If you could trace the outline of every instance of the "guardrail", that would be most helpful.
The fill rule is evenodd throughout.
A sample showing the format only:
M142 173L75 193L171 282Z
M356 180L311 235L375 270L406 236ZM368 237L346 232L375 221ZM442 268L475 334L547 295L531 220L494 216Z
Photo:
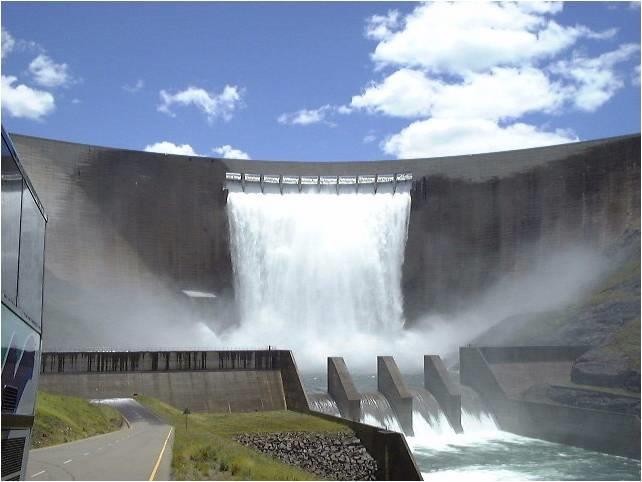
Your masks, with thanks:
M356 191L359 192L359 186L368 185L373 185L375 194L380 185L391 185L395 194L398 185L411 182L413 178L412 172L400 173L365 175L345 175L333 176L323 175L319 176L309 175L295 176L289 175L269 174L226 172L226 182L223 189L228 189L232 184L239 185L244 192L247 184L252 184L259 185L262 193L264 190L265 185L278 185L282 194L284 186L297 186L299 193L304 187L315 186L335 186L338 194L340 186L355 186Z

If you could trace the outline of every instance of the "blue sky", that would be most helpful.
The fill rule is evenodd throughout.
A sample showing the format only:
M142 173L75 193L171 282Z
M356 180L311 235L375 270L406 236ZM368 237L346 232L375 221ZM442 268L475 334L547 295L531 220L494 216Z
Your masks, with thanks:
M20 3L2 2L2 122L10 132L109 146L225 157L295 160L361 160L432 156L504 150L640 132L640 3L546 3L494 4L472 3Z

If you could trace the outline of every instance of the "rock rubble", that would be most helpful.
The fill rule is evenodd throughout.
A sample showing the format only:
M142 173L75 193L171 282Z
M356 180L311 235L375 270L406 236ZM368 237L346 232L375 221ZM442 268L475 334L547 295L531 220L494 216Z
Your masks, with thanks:
M297 466L321 477L333 480L375 480L375 474L377 467L375 460L369 455L359 439L350 433L320 433L298 432L283 432L281 433L247 433L236 436L235 440L244 445L276 458L286 463Z

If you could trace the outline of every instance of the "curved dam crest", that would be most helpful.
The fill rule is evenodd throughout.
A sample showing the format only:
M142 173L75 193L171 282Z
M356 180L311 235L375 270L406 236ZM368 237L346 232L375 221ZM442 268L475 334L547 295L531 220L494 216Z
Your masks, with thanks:
M535 149L449 158L347 163L290 163L201 158L158 154L84 145L17 135L11 136L52 218L47 233L45 317L49 327L43 338L45 350L110 348L119 349L205 347L221 341L211 334L228 331L243 321L236 302L225 181L225 172L279 173L285 175L359 175L409 171L414 177L407 195L411 200L400 286L407 329L419 327L427 314L449 315L470 306L498 283L520 277L568 248L600 250L619 237L629 224L639 223L640 134L630 136ZM140 339L146 340L147 347L140 347Z

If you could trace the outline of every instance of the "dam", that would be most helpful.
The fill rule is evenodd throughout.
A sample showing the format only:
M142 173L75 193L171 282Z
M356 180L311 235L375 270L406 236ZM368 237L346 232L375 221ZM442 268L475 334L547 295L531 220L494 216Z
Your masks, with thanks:
M480 464L503 448L516 455L512 462L500 458L488 471L510 464L514 474L533 474L521 466L530 456L542 461L558 455L549 475L578 476L563 458L586 460L602 475L619 470L624 479L639 474L639 461L619 462L593 437L557 438L553 429L535 432L511 424L511 414L553 413L578 421L588 407L553 403L536 389L570 390L576 361L607 341L618 327L591 331L571 324L562 346L583 345L563 365L569 372L553 380L529 370L533 363L558 363L549 349L540 359L520 350L495 364L488 351L458 351L497 325L508 324L502 333L530 333L529 343L552 344L557 334L546 322L526 323L524 316L557 311L589 294L605 278L604 257L621 257L639 231L640 135L550 147L472 156L363 163L292 163L171 156L83 145L15 135L14 140L50 213L46 250L44 309L49 328L44 334L43 387L125 397L142 387L155 394L178 393L172 402L208 411L254 410L289 407L343 417L356 427L362 424L404 434L421 472L470 473L452 454L471 447ZM616 419L629 429L613 446L619 450L639 432L639 393L638 411L622 415L600 410L593 431ZM527 366L528 383L512 384L510 373ZM240 389L215 391L223 383ZM476 386L475 375L489 382ZM580 428L570 422L568 434ZM497 370L509 371L503 379Z
M50 328L43 340L45 351L110 349L203 348L214 346L245 348L247 341L221 341L216 335L240 325L243 316L237 303L229 213L244 209L253 210L251 185L239 194L226 190L226 173L280 176L281 184L254 182L254 189L285 189L284 197L307 194L286 192L288 179L411 174L412 180L399 182L406 191L392 195L378 190L372 201L401 205L395 222L404 223L405 209L409 209L403 254L393 254L401 264L400 287L392 283L389 325L399 324L402 312L405 328L420 327L424 322L448 324L453 316L468 325L466 337L452 342L443 339L419 352L444 353L446 348L454 352L490 324L468 315L471 307L479 305L489 288L501 283L513 285L548 260L564 259L569 286L592 274L577 269L591 264L594 253L616 242L629 227L639 223L640 136L636 135L542 148L469 156L391 161L320 163L234 160L155 154L13 135L14 143L52 217L47 233L45 279L48 292L43 306ZM338 234L353 220L338 207L327 207L340 216L329 219L330 213L309 199L304 209L317 209L290 222L306 222L310 230L324 222L335 223L332 232ZM339 240L352 250L349 260L362 266L362 274L379 260L364 260L346 237ZM548 308L532 289L531 296L516 300L530 312ZM520 312L512 303L496 303L500 308L487 316L497 321ZM322 255L310 247L307 261L322 265ZM281 333L271 339L261 337L261 345L281 345ZM550 281L551 291L539 297L557 298L562 290L554 290L555 274ZM285 198L266 193L263 201L283 202ZM374 232L377 215L361 224ZM354 223L361 223L359 206L356 197ZM324 187L330 190L355 188L336 184ZM389 243L378 234L367 242ZM328 352L315 360L321 370ZM374 190L374 184L359 185L359 195L369 186ZM270 232L279 235L279 225L270 225ZM377 257L376 246L366 255ZM337 203L336 195L324 200ZM395 236L405 237L395 226ZM340 238L322 239L327 244ZM326 261L340 264L340 258Z

